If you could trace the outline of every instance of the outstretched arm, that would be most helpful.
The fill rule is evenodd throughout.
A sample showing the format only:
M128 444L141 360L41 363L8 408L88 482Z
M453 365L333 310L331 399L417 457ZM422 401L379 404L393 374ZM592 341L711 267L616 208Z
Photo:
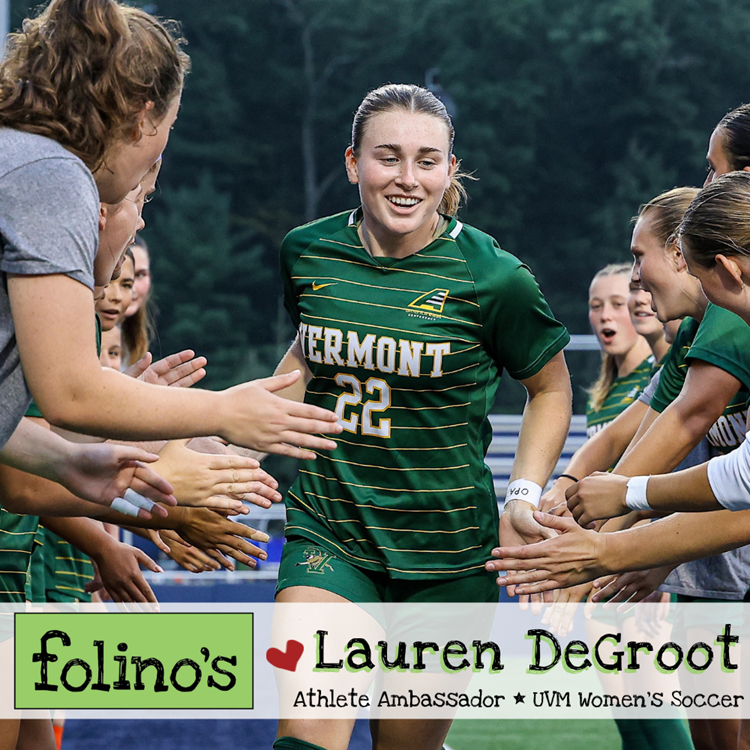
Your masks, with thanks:
M563 447L570 423L572 394L568 372L562 352L556 355L534 376L521 382L526 387L528 395L510 482L523 478L536 484L541 488L545 486L555 466ZM500 529L501 543L530 543L549 536L549 529L540 526L532 516L535 506L520 499L508 498L501 518Z
M722 553L750 543L750 511L735 512L719 511L705 514L675 514L646 525L610 534L602 534L581 528L573 519L557 517L537 512L535 516L537 521L561 535L537 544L513 547L502 547L492 551L493 557L498 558L487 563L487 570L508 571L507 575L500 578L501 585L514 585L518 594L537 593L584 583L604 575L678 564Z

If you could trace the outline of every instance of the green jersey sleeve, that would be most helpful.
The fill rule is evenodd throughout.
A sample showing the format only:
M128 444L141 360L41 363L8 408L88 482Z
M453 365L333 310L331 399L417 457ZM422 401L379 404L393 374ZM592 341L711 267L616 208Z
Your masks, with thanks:
M661 414L678 396L685 381L688 367L686 358L698 330L699 324L697 320L688 317L683 320L680 326L670 349L664 360L659 383L650 403L650 407Z
M709 303L702 322L695 336L686 358L688 362L694 358L714 365L736 377L746 389L750 389L750 327L740 318L730 311Z
M484 245L483 252L474 255L469 251L466 256L476 285L477 298L481 309L485 346L499 367L504 368L515 380L522 380L537 374L551 358L565 347L570 339L567 329L554 317L531 270L515 257L503 251L493 239L478 230L466 227L464 231L479 246Z

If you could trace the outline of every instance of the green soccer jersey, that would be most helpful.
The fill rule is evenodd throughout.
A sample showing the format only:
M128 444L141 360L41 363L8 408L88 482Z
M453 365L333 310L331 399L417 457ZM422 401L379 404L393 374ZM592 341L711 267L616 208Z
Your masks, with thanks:
M607 395L600 409L594 410L589 400L586 409L587 427L587 437L591 437L612 421L631 404L635 401L643 390L648 385L657 367L653 355L647 358L641 363L629 374L615 379L608 390Z
M750 399L750 328L735 314L709 303L701 323L687 317L681 325L663 370L661 379L651 403L651 408L659 412L664 411L677 397L682 389L691 359L704 361L730 373L741 382L740 389L725 409L722 415L710 429L707 438L718 451L724 453L730 452L743 442L746 430L747 412Z
M498 512L491 473L483 460L492 436L487 418L503 369L518 380L533 376L569 342L567 331L552 315L529 269L481 232L450 218L442 234L421 251L402 259L371 257L358 238L356 211L320 220L291 231L282 244L281 260L286 306L298 331L304 355L312 374L305 401L336 411L344 428L335 451L304 463L287 499L287 535L307 538L363 568L387 573L391 578L435 578L466 575L481 570L497 542Z
M45 597L46 601L55 602L91 602L91 595L85 592L85 585L94 579L93 565L90 558L75 548L68 542L49 530L45 528L43 549Z
M33 548L35 536L40 519L36 516L16 515L0 507L0 602L24 603L25 599L25 591L27 571Z

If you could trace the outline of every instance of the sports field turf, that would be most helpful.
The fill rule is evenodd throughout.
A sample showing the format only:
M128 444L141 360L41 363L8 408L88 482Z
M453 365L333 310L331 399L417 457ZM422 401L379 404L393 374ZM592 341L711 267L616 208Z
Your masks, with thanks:
M621 742L614 722L606 720L518 720L479 720L471 721L466 720L455 722L447 739L447 744L454 750L550 750L579 750L583 747L595 745L598 750L619 750Z

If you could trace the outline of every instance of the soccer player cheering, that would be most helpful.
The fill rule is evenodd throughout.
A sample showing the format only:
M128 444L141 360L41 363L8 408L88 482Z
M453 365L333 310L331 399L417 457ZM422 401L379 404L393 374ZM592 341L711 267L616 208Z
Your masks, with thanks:
M504 545L542 540L546 532L531 515L563 446L570 416L571 389L562 351L569 338L563 326L554 319L529 269L480 231L464 225L455 217L463 192L453 146L454 127L443 105L429 91L412 85L387 85L368 93L354 117L351 144L345 154L347 177L359 190L362 207L294 229L283 242L281 256L286 305L299 334L277 371L303 370L304 380L281 394L336 411L343 428L334 460L320 454L314 467L304 463L287 499L286 540L279 575L276 602L497 602L496 577L484 570L484 560L497 541L498 513L491 472L483 460L492 435L487 419L503 368L526 387L529 396L500 529ZM343 750L348 744L354 721L299 721L281 720L276 750ZM378 720L371 727L376 748L440 749L451 721L413 722ZM310 575L309 559L315 549L326 557L325 575Z

